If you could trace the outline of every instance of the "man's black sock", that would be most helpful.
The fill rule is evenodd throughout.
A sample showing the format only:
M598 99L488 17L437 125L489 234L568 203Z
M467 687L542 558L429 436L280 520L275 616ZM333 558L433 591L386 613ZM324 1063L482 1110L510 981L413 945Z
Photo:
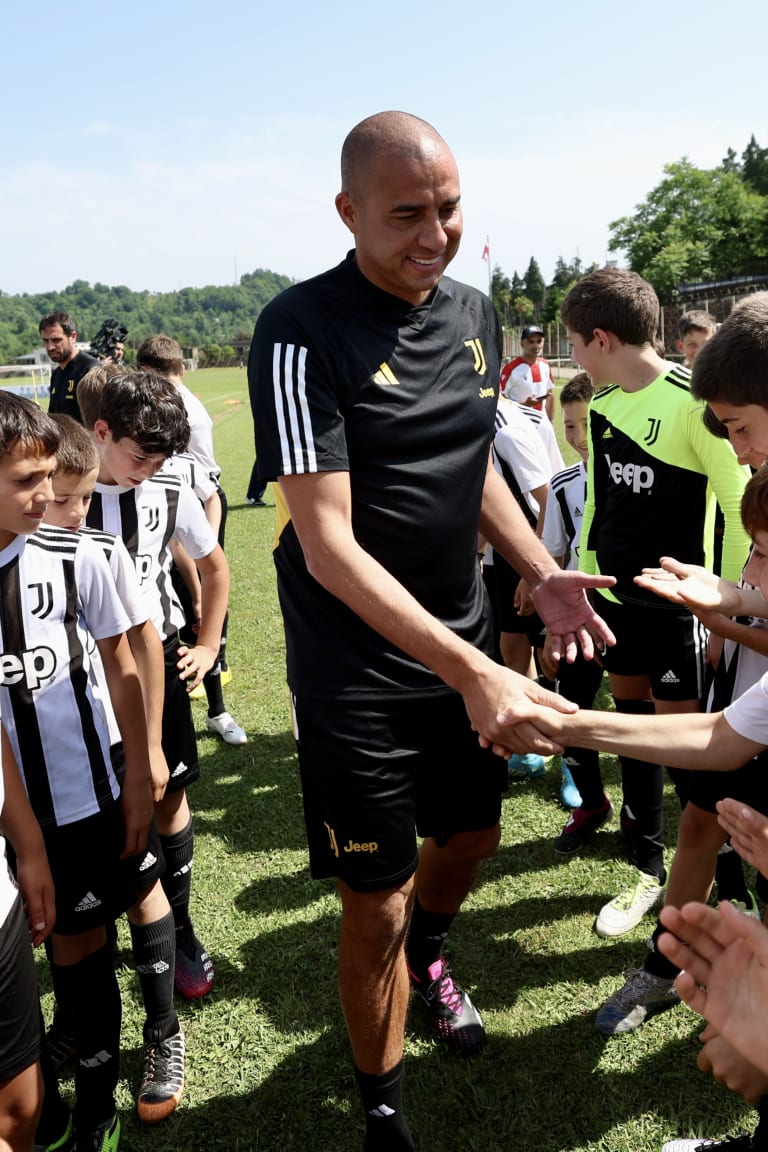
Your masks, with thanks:
M403 1060L388 1072L380 1075L365 1074L355 1067L355 1075L365 1112L366 1124L365 1152L412 1152L414 1146L411 1134L403 1115L402 1106Z
M406 954L408 966L413 975L422 983L428 983L428 969L441 955L444 942L455 917L455 913L442 914L429 912L423 909L417 897L414 902L406 945Z

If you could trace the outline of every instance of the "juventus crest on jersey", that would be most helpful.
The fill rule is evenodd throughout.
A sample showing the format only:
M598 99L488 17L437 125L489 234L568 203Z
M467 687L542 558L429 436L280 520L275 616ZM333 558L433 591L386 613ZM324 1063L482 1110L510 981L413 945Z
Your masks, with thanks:
M118 787L110 764L108 726L101 692L94 673L92 659L94 641L119 635L130 627L102 549L84 535L43 525L33 536L18 536L0 555L0 662L3 718L37 819L43 827L70 823L91 816L118 797Z

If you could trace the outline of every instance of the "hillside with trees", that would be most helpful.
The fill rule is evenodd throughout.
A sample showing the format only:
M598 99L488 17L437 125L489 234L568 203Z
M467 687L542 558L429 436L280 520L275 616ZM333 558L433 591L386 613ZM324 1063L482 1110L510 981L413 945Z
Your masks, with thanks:
M235 344L249 343L257 316L269 300L294 282L290 278L262 269L241 276L238 285L185 288L169 293L136 292L124 286L113 287L76 280L64 290L34 294L8 295L0 292L0 363L7 363L39 346L38 321L44 314L58 310L68 310L76 320L79 340L88 340L95 336L105 319L113 317L129 329L126 344L128 355L149 335L163 331L174 337L184 347L196 346L202 350L204 362L214 364L226 362L235 355Z

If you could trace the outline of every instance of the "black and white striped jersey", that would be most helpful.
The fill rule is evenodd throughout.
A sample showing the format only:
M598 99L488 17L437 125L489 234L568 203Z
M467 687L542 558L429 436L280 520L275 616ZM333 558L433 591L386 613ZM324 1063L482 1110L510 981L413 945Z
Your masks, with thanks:
M217 489L217 482L210 477L204 470L191 452L175 454L167 459L160 470L160 475L175 475L181 477L195 493L198 499L204 504Z
M490 621L476 557L478 523L498 394L501 326L489 298L474 289L444 277L422 305L414 305L375 286L359 272L352 252L340 266L283 292L260 313L251 348L249 370L260 480L332 470L349 474L352 529L359 544L429 611L463 638L487 648L491 641ZM392 693L417 695L448 691L436 675L382 637L309 575L294 525L283 519L275 552L279 593L286 629L289 682L295 693L316 696L375 696Z
M542 534L542 542L552 556L562 558L562 565L565 570L578 569L580 536L586 498L587 471L585 463L579 462L553 476L550 487L550 494L545 513Z
M135 487L129 488L98 483L87 516L87 526L119 535L134 563L142 593L146 597L150 616L162 640L166 640L185 624L185 616L174 589L171 577L172 556L170 546L172 540L177 539L194 561L210 554L217 545L216 537L208 523L201 505L190 488L180 477L159 473Z
M92 659L94 641L123 634L131 624L121 603L103 550L86 534L45 526L30 536L18 536L0 555L0 657L3 722L11 741L35 815L42 827L72 823L94 814L117 798L119 791L110 762L110 742L102 689L96 679Z

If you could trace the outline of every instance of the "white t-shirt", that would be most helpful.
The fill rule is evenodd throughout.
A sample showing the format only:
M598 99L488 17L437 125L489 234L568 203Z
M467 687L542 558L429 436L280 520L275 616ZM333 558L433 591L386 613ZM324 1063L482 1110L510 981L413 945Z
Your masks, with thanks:
M725 719L733 730L745 738L768 747L768 671L755 684L724 710Z

